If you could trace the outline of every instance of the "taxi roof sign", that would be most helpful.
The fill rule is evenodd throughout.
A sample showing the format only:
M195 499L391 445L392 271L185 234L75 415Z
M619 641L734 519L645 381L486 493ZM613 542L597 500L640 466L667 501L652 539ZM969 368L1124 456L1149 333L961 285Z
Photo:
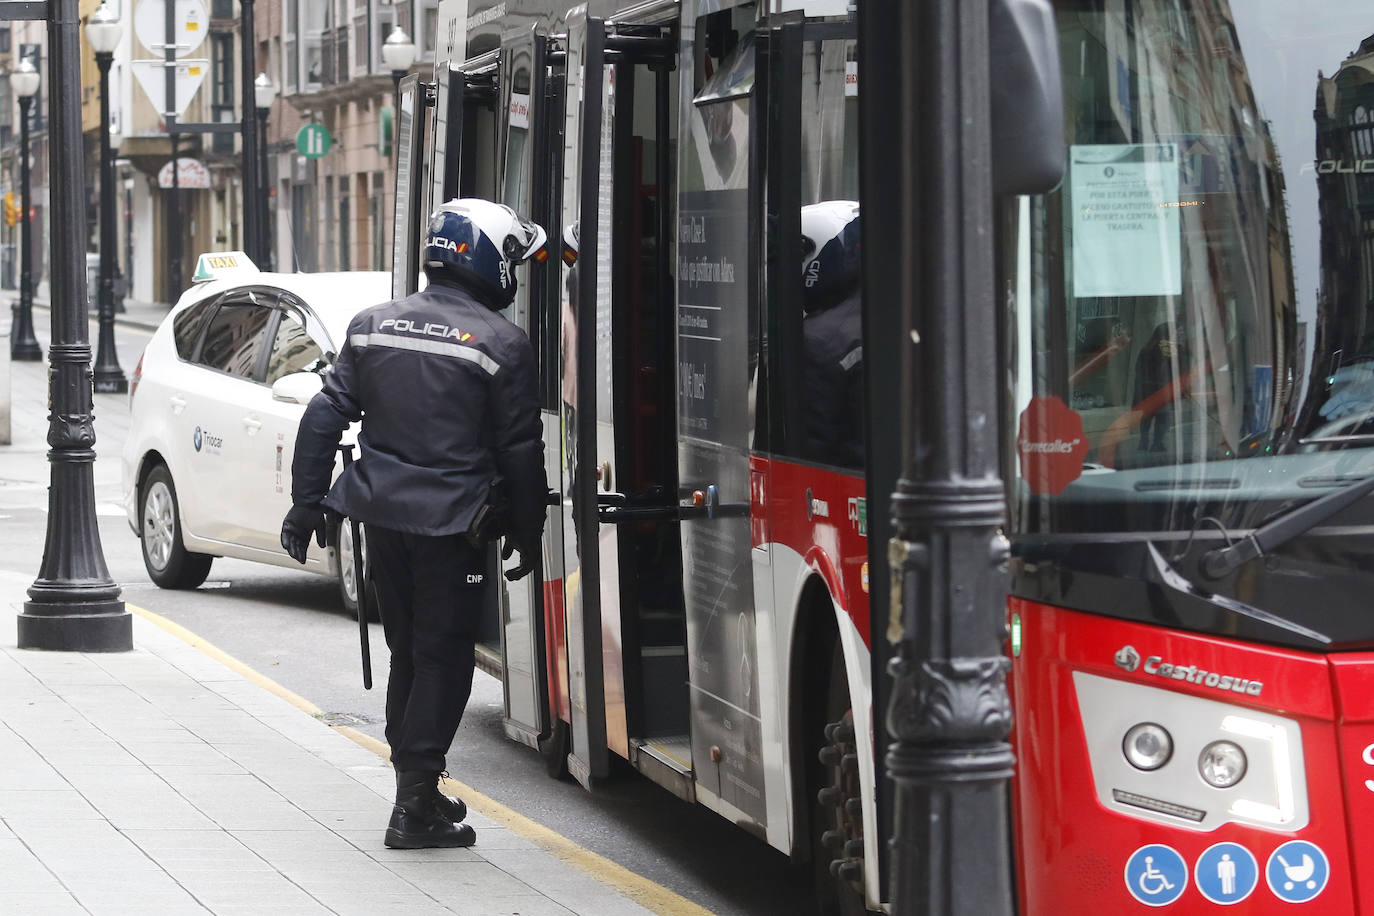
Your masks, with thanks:
M223 279L231 276L258 272L260 271L243 250L229 252L205 253L199 257L192 280L193 284Z

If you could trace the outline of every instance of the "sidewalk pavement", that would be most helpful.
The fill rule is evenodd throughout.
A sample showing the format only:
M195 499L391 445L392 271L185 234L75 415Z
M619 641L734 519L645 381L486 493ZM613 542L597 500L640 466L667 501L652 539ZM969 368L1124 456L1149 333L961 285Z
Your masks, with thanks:
M396 851L381 843L395 783L381 743L348 729L332 727L311 714L312 706L157 616L139 610L134 617L134 652L90 654L18 650L12 624L0 628L0 914L137 914L143 916L170 914L461 914L465 916L639 916L646 913L707 914L705 910L614 865L458 784L448 785L468 802L479 841L470 849ZM0 571L0 612L18 613L32 576Z

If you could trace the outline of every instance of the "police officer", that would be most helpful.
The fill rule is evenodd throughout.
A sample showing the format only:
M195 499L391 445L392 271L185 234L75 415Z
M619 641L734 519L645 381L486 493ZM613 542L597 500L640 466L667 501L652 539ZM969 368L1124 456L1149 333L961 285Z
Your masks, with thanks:
M497 312L514 300L516 264L543 254L544 230L500 204L463 198L443 204L430 218L423 256L428 285L422 292L368 309L354 318L335 364L301 418L292 468L292 508L283 522L281 542L291 556L303 563L312 532L323 546L327 512L365 522L369 562L391 658L385 729L397 778L396 799L384 843L392 848L465 847L476 841L462 802L440 794L437 784L470 693L479 617L488 589L485 541L499 530L506 536L506 558L518 549L521 561L508 577L527 575L536 559L545 513L546 482L534 352L524 333ZM360 457L330 486L335 454L343 430L361 419Z

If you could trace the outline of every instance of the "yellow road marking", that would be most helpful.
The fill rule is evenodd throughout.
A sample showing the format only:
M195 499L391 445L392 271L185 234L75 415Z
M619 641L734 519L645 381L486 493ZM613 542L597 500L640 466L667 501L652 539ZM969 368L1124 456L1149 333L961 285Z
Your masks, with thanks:
M459 795L469 807L507 828L565 862L587 873L642 906L662 916L714 916L710 911L662 886L578 845L569 839L507 807L461 782L450 778L442 781L449 794ZM224 665L247 680L283 699L313 717L319 718L324 712L313 703L258 672L184 627L160 615L126 602L128 609ZM388 745L349 726L329 725L333 729L388 761L390 757Z

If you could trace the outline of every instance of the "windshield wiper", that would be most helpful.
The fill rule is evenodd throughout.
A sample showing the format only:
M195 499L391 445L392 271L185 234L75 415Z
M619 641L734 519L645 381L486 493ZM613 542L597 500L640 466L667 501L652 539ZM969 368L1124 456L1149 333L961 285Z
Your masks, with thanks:
M1224 547L1210 550L1201 559L1201 571L1205 576L1215 579L1230 573L1248 561L1255 559L1310 530L1374 490L1374 476L1369 476L1294 509L1263 525L1243 539Z

